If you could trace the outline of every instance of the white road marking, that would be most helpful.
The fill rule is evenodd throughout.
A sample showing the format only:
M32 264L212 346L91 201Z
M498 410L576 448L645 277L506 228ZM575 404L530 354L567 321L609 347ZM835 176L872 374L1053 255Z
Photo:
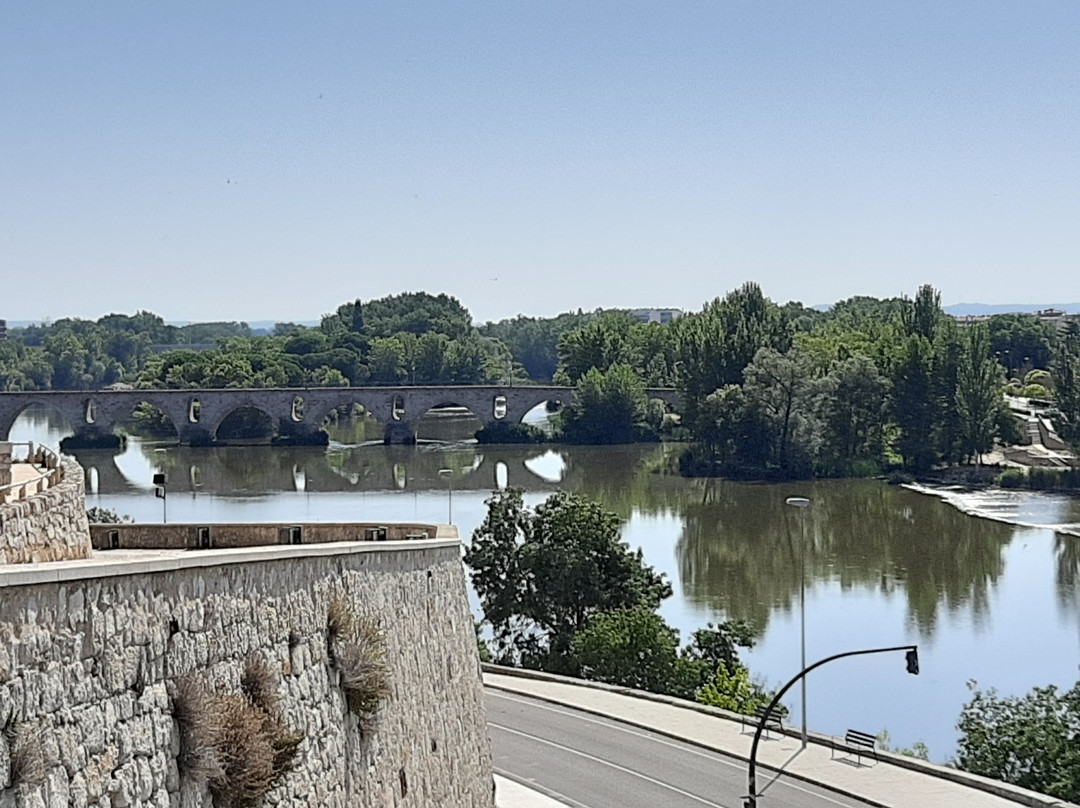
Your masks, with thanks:
M489 722L489 726L504 731L559 749L609 767L628 775L639 778L665 789L669 790L713 808L727 808L664 782L595 756L552 741L505 726Z
M486 690L490 695L586 722L599 725L686 752L740 770L745 768L745 763L737 763L727 760L723 752L709 752L696 748L688 742L679 743L660 736L623 725L618 719L612 718L605 720L584 713L561 709L550 704L494 690ZM768 785L786 787L845 808L850 808L852 802L842 802L816 790L811 790L787 780L782 781L774 778Z

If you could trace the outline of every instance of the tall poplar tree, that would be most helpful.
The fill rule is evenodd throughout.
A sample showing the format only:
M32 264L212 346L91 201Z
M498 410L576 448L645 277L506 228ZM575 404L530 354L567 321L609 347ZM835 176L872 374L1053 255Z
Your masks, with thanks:
M1001 391L1004 380L1002 367L991 355L991 341L988 328L982 324L969 327L962 342L963 346L958 368L955 401L960 420L964 451L967 457L978 462L983 454L992 448L1003 400Z

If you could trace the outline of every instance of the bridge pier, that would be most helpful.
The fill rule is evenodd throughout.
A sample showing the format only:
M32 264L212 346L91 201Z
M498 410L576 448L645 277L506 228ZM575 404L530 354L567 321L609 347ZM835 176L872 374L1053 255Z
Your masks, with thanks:
M124 445L125 441L123 437L103 429L79 429L74 434L61 440L60 447L65 452L76 449L119 449Z
M412 445L416 443L417 437L416 427L411 423L404 421L391 421L386 426L384 434L384 444L391 445Z

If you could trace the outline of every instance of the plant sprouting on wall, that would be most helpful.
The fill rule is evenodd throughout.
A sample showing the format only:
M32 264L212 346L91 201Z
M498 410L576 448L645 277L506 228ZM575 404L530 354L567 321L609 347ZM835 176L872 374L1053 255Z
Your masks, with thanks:
M178 764L188 776L208 786L216 804L228 808L243 808L254 805L294 766L298 748L304 737L304 732L290 729L285 722L280 708L276 678L266 661L255 654L246 660L241 680L241 692L222 693L214 690L204 678L191 673L176 681L173 702L173 713L181 728L181 752Z
M44 782L46 772L45 759L39 734L32 725L22 721L19 714L10 708L0 729L0 736L3 742L1 752L6 752L6 776L0 783L0 789L24 785L32 788L39 786Z
M351 603L343 595L331 599L328 608L328 656L341 677L341 685L350 711L365 723L373 721L382 700L391 695L389 668L386 659L385 639L378 623L371 618L357 615Z

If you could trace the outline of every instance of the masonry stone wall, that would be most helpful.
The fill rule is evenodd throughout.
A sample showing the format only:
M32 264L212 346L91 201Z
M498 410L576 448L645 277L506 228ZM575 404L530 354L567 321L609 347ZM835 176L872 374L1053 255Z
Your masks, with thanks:
M220 523L199 524L181 523L159 524L133 523L90 525L92 545L96 550L130 549L197 549L250 547L280 544L311 544L336 542L413 540L445 537L447 528L456 531L452 526L427 523L333 523L329 522L295 523Z
M177 684L196 677L222 694L239 693L242 674L256 657L272 670L283 723L304 733L294 766L256 805L403 808L491 808L494 802L490 753L472 617L468 607L459 542L435 538L426 542L363 542L329 546L194 551L97 553L93 561L44 567L36 580L23 566L0 570L0 808L72 806L156 806L160 808L208 808L216 803L204 777L190 768L190 740L175 716ZM348 708L328 644L328 611L342 602L383 627L391 687L372 721L362 725ZM40 756L43 778L26 778L27 750Z
M0 564L7 564L87 558L91 554L90 536L85 507L84 474L80 464L73 458L62 455L60 459L62 476L59 482L42 492L0 505Z

